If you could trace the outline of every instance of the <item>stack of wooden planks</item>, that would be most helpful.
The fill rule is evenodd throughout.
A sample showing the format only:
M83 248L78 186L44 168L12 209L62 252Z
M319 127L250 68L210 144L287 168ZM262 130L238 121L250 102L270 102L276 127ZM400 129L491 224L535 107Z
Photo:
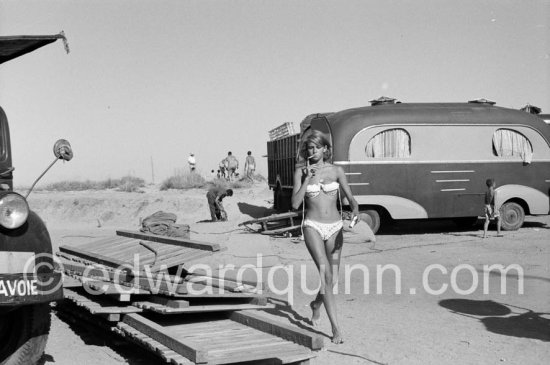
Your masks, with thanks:
M266 363L307 363L323 345L323 338L306 330L278 323L258 310L275 308L262 293L262 284L252 281L238 281L233 278L217 277L203 270L190 271L191 265L224 249L221 245L184 239L164 237L129 231L117 231L115 236L79 245L64 245L59 248L60 268L65 274L64 286L65 300L59 307L62 311L101 318L101 322L114 332L152 351L167 362L175 364L224 364L251 361Z

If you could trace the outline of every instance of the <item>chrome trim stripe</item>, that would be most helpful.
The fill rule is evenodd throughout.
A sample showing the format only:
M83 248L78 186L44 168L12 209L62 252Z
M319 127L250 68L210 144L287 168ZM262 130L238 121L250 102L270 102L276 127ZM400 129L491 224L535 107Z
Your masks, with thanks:
M348 183L348 185L352 185L356 186L361 185L371 185L368 183Z
M549 183L550 181L550 180L545 180L545 182Z
M452 171L430 171L430 172L435 174L442 173L472 173L476 171L474 170L456 170Z
M444 183L449 182L468 182L471 180L469 179L458 179L454 180L437 180L435 181L439 183L442 182Z
M463 188L459 188L455 189L441 189L440 191L444 192L451 191L464 191L467 189Z
M345 173L345 175L362 175L362 173L360 172L353 172L349 173Z
M516 159L506 159L484 160L399 160L395 161L389 160L373 160L351 161L336 161L332 164L339 165L363 165L386 164L434 164L465 163L520 163L523 161L518 158ZM550 159L533 159L531 163L537 163L550 162Z

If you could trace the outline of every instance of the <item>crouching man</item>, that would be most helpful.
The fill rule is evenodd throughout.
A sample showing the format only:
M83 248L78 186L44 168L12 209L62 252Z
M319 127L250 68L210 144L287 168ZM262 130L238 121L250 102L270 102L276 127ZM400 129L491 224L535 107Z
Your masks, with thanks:
M208 191L206 195L208 203L212 221L214 222L219 221L227 221L227 214L222 204L222 200L227 196L231 197L233 194L233 189L228 189L226 190L220 187L213 187Z

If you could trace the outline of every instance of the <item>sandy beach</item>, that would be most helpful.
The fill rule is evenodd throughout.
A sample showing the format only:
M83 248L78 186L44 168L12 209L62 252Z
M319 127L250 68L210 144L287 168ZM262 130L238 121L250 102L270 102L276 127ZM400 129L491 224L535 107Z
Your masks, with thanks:
M144 193L128 193L112 191L60 192L34 192L29 199L30 206L46 221L55 248L113 235L116 229L138 229L140 219L159 210L175 213L179 223L190 224L192 239L223 244L228 249L216 255L211 264L241 266L246 264L260 265L265 281L271 273L275 287L268 294L277 308L265 311L275 319L325 335L325 348L312 360L312 364L436 364L449 363L472 364L538 364L550 355L549 260L550 217L528 217L524 227L517 231L504 233L504 237L497 238L493 229L489 238L482 239L482 222L470 230L460 230L450 221L398 223L377 238L375 244L348 237L344 246L337 301L340 320L345 336L345 344L337 345L330 343L330 326L324 310L320 328L311 328L309 303L315 295L303 292L304 285L312 293L319 283L316 270L303 243L293 238L275 238L248 231L237 225L241 222L271 214L272 195L265 183L258 183L249 189L237 189L234 196L224 201L230 220L218 223L197 223L209 219L204 189L159 192L155 186L146 188ZM111 334L63 320L54 312L50 337L43 360L43 364L151 364L158 359ZM484 266L498 264L508 270L503 290L500 272L484 270Z

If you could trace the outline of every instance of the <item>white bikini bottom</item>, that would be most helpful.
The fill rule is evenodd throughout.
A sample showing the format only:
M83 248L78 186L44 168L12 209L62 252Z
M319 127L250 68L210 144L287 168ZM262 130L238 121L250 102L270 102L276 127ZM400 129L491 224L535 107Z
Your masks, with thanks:
M319 233L320 237L325 241L341 230L343 228L343 224L342 220L332 223L322 223L309 219L305 219L302 224L302 227L308 227L312 228Z

